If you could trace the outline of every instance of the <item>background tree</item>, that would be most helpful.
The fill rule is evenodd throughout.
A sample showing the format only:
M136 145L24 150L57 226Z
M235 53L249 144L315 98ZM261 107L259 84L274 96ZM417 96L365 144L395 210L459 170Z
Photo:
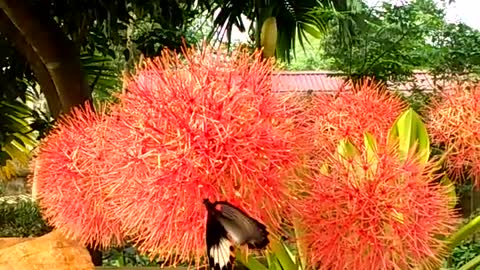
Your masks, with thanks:
M5 0L0 0L0 65L5 68L0 69L0 114L2 119L0 135L0 170L6 178L14 175L14 167L10 161L13 156L16 161L29 161L26 157L49 122L76 105L82 104L93 97L99 100L111 99L111 91L120 90L121 72L132 68L139 55L152 56L164 48L178 48L182 43L182 38L186 37L187 44L195 35L187 33L188 26L198 12L190 3L178 3L174 1L128 1L68 0L30 1L24 2ZM28 98L32 101L32 97L47 98L48 109L40 113L25 105Z
M232 32L235 26L242 32L248 31L253 38L258 49L263 43L273 44L274 48L267 48L267 49L276 51L276 56L289 62L291 59L291 54L297 40L303 48L308 34L318 39L329 28L329 22L336 20L339 30L339 34L337 38L344 40L348 39L351 34L351 20L359 20L362 18L357 16L357 12L361 10L362 1L358 0L278 0L274 1L258 0L239 1L231 0L224 0L213 2L210 15L215 17L213 33L218 33L222 38L225 34L229 42L232 36ZM262 28L265 22L274 25L274 27L269 26L262 40ZM252 22L248 30L244 18Z
M32 149L50 121L67 112L74 106L81 105L95 97L99 100L111 98L111 90L120 90L121 71L131 69L139 55L153 56L166 47L173 49L181 46L183 36L188 44L193 36L184 33L197 12L190 2L163 1L73 0L23 1L0 0L0 58L2 78L0 89L0 171L4 177L11 177L18 163L27 163ZM48 107L44 117L40 117L33 105L27 106L27 98L39 89L47 101ZM99 266L102 262L101 253L92 251L94 263Z
M335 38L339 33L339 28L334 26L324 43L325 57L332 59L331 69L342 71L354 79L368 76L372 76L381 81L405 79L411 75L414 70L428 67L429 59L432 46L431 40L438 34L444 23L444 11L436 6L434 0L415 0L403 5L395 5L383 2L379 8L370 8L363 11L366 17L366 23L360 25L355 24L353 28L355 35L346 43L341 43Z
M428 70L440 81L449 80L454 80L461 81L466 79L473 80L478 80L478 75L480 75L480 31L474 29L464 24L457 24L447 23L437 35L433 36L432 41L433 45L430 53Z

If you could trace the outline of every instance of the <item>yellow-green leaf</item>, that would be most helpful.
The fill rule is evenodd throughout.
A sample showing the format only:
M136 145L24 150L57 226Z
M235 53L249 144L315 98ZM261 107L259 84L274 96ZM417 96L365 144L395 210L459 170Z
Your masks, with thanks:
M378 162L377 151L377 143L375 137L369 133L368 132L364 134L364 142L367 159L369 165L369 169L372 174L376 174L375 173L377 169Z
M446 187L448 191L449 199L449 206L450 208L454 208L456 206L457 202L457 197L455 189L455 185L450 180L448 176L446 175L445 175L441 178L440 183L440 184Z
M354 144L349 140L346 139L341 141L340 142L337 148L337 151L340 156L346 159L354 158L359 156L360 154L360 152Z
M397 143L399 148L401 158L404 159L412 152L415 146L415 153L421 162L426 163L430 155L430 143L427 130L419 115L411 108L410 108L399 116L390 130L388 138L389 143Z

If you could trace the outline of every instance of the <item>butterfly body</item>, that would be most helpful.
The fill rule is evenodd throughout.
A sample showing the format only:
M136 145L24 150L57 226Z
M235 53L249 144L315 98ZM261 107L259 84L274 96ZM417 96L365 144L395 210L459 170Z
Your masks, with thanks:
M246 244L250 248L261 249L267 246L269 242L268 237L268 233L264 225L249 216L243 211L229 203L224 201L210 202L207 198L203 201L208 211L206 231L207 252L210 266L213 270L229 270L233 269L235 258L234 249L234 245L242 246Z

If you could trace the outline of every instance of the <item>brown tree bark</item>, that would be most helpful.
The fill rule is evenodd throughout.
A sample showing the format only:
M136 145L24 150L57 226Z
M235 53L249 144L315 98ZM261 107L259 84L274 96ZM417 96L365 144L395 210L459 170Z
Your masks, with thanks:
M38 81L47 100L47 101L51 115L55 118L59 115L62 109L62 105L58 96L55 85L52 80L48 71L42 61L15 26L11 22L4 12L0 9L0 30L14 45L18 51L20 51L30 64L35 76Z
M91 92L85 77L80 60L78 51L73 42L69 39L52 18L47 16L44 12L37 12L30 6L29 1L9 0L0 0L0 7L27 42L46 68L50 78L54 85L59 99L61 103L61 113L68 113L72 107L83 103L91 98ZM47 83L48 79L41 79L38 77L45 76L42 72L38 72L42 74L35 74L42 87ZM35 63L30 62L34 71L33 66ZM32 60L25 56L29 61Z

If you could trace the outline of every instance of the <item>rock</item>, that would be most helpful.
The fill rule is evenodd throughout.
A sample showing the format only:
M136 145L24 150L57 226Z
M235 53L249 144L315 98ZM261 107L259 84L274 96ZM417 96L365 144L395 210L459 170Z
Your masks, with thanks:
M0 270L20 270L24 269L41 270L93 270L94 268L91 258L87 249L75 241L67 239L57 231L52 232L40 237L19 239L13 237L11 241L6 238L0 239Z

